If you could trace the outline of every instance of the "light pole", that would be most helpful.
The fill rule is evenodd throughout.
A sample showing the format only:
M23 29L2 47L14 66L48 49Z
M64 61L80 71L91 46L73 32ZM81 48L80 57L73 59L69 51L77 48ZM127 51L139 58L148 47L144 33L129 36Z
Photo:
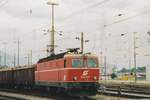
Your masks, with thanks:
M7 42L3 42L4 48L4 66L6 67L7 58L5 57L7 56L6 53L6 48Z
M54 50L55 52L54 44L55 46L55 42L54 37L55 39L54 35L55 31L54 22L54 6L59 5L57 3L49 2L46 3L52 7L52 17L51 15L52 19L51 18L52 22L52 23L50 35L50 51L51 55L54 55L55 54Z
M133 64L134 64L134 68L135 70L134 70L134 74L135 74L135 83L137 81L137 72L136 72L136 69L137 69L137 62L136 59L138 58L136 57L137 56L136 49L137 47L136 47L136 32L133 32ZM129 66L130 66L131 62L130 62L130 57L129 57ZM125 34L121 34L121 36L124 36ZM129 51L131 51L129 50ZM126 34L127 34L127 33ZM130 52L129 52L130 53Z
M30 54L29 53L27 54L28 66L30 65Z
M18 64L17 64L19 67L19 61L20 49L20 41L18 39L17 43L18 49L18 60L17 58Z
M104 56L104 69L105 81L106 83L107 77L107 65L106 56Z
M32 65L32 50L30 50L27 56L28 60L28 66Z
M17 45L17 65L19 68L20 62L20 60L19 62L20 58L20 42L18 38Z
M0 68L2 64L1 59L2 55L1 57L1 49L0 52Z
M84 51L84 34L85 33L81 32L81 53L85 52Z
M134 56L133 54L134 58L134 64L135 72L134 70L135 76L135 83L137 80L137 75L136 71L137 67L136 60L136 47L137 49L136 44L136 32L133 32L133 52Z
M14 68L16 65L16 54L14 52L14 58L13 56L14 62L13 61L14 64Z
M27 60L27 66L31 66L32 64L32 50L28 50L30 51L27 51L27 56L23 57Z
M129 40L127 46L128 44L128 62L129 68L131 71L131 64L130 51L130 45ZM125 33L120 35L123 36L129 33ZM129 37L128 36L128 38L129 38ZM131 75L131 72L130 73Z
M27 62L26 61L27 64L25 65L29 67L30 63L30 59L29 61L30 58L28 53L27 56L24 57Z
M30 63L32 66L32 54L33 54L32 50L30 50Z
M20 60L19 62L20 58L20 40L19 39L16 41L13 42L17 44L17 65L18 66L20 66ZM16 56L15 53L13 54ZM13 58L15 58L14 61L16 58L16 57ZM15 63L16 63L15 61L14 64Z

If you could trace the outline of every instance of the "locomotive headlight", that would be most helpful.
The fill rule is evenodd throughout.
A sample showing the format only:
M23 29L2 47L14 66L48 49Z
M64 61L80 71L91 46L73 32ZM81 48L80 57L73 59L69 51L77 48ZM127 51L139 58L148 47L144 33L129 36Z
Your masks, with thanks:
M75 77L74 75L73 80L75 80L76 82L77 78L76 75Z
M97 80L97 77L95 76L92 78L95 80Z

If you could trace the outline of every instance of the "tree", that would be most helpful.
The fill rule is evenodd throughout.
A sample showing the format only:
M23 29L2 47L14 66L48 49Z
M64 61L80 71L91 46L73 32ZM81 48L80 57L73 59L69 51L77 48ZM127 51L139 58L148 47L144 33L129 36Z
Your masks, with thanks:
M131 71L131 73L134 73L135 72L135 68L132 68Z
M113 73L116 73L117 69L118 68L114 66L112 69Z
M114 72L113 74L112 72L111 77L113 79L117 78L117 76Z
M126 68L122 68L119 72L124 73L128 71Z

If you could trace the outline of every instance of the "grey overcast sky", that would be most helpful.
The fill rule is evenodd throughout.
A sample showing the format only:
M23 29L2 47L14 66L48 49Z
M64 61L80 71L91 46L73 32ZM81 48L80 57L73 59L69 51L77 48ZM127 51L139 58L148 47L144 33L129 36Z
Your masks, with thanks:
M116 65L120 67L128 66L129 56L133 65L133 32L137 32L137 38L136 43L138 48L136 50L138 54L137 58L137 62L138 66L146 65L150 63L150 57L143 55L150 54L150 43L147 42L147 40L150 36L147 35L147 31L150 31L150 18L149 20L150 12L150 0L52 0L50 1L59 3L59 6L55 7L55 25L56 31L61 31L63 35L61 36L57 33L55 34L56 46L56 53L59 53L61 49L65 52L66 48L80 47L80 42L74 39L76 36L80 36L80 32L85 32L85 38L91 41L85 44L85 52L91 52L97 54L100 58L101 47L103 51L103 56L106 56L108 64ZM43 52L49 42L49 34L45 35L43 30L48 30L51 22L51 8L45 3L49 0L0 0L0 42L1 46L0 48L3 52L4 48L3 42L7 42L6 48L7 54L13 55L16 51L17 46L14 42L19 39L20 41L20 51L21 63L23 64L27 63L25 58L31 49L33 50L33 56L34 64L40 58L46 56L46 52ZM122 38L120 34L125 34Z

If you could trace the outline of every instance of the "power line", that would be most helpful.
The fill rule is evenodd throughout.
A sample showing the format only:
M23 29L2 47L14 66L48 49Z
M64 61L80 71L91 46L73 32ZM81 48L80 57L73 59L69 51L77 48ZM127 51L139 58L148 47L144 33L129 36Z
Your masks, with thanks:
M8 0L1 0L0 3L0 8L1 8L7 4L8 2Z
M127 17L123 19L116 21L106 25L103 26L108 27L115 24L120 23L127 20L132 19L136 17L140 16L144 14L146 14L150 12L150 8L149 10L143 11L140 13L136 14L132 16ZM150 7L150 5L148 6L146 7ZM145 6L144 8L146 8ZM139 10L139 9L138 8L138 10Z
M5 0L2 0L0 2L1 5L3 3L3 1L5 1ZM6 0L6 1L8 1Z
M103 1L96 3L93 4L79 10L74 12L69 15L65 17L63 21L64 21L73 17L76 15L83 13L83 12L89 10L87 9L95 8L111 0L103 0Z
M1 3L5 0L1 0L0 3Z
M71 14L65 17L64 17L63 21L64 21L76 16L77 15L82 13L83 12L89 10L87 9L95 8L111 0L103 0L103 1L96 3L93 4L79 10L71 13ZM44 28L42 27L38 28L40 29ZM60 26L58 27L60 27L64 26L62 25ZM47 26L50 24L46 25Z

